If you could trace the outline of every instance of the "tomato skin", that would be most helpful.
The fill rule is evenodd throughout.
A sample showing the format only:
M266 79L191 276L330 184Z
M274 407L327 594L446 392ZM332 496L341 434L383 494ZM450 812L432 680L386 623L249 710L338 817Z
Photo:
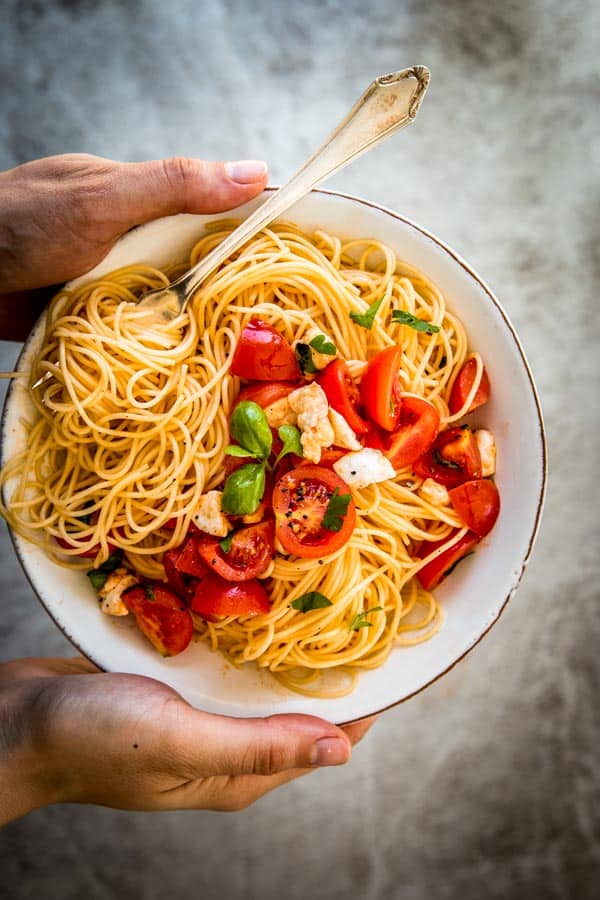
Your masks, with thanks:
M244 326L234 353L230 370L232 374L253 381L282 381L300 379L301 373L293 350L288 340L269 324L257 318L253 318Z
M333 492L337 488L339 495L352 495L349 486L332 470L314 465L293 469L278 480L273 491L273 506L276 522L276 537L287 552L303 558L318 558L333 553L345 544L353 533L356 515L355 505L351 497L340 531L331 531L322 527L321 523Z
M348 450L334 447L327 447L321 449L321 457L319 463L319 467L333 469L334 462L335 463L349 452ZM293 462L295 466L300 468L314 465L313 462L303 457L299 457L294 454L290 454L293 458Z
M477 360L472 357L465 361L453 385L449 400L449 410L452 415L458 413L463 407L475 380L477 369ZM465 415L484 404L488 401L490 394L490 384L488 376L484 366L479 387L474 398Z
M151 589L152 597L144 586L136 586L124 592L122 598L127 608L135 617L138 627L163 656L172 656L181 653L190 643L193 633L193 622L189 611L180 598L173 592L157 581L146 586Z
M177 561L181 552L180 547L166 551L163 556L163 565L168 586L178 595L187 600L193 593L193 584L192 577L180 571L177 567Z
M408 395L403 395L397 427L391 434L385 434L383 438L383 451L397 471L412 464L429 450L438 434L440 421L439 413L433 405L420 398Z
M479 542L480 538L473 532L467 531L457 544L442 553L416 573L416 577L425 590L432 590L437 587L452 567L460 560L469 554ZM442 546L458 533L456 529L452 534L437 542L423 542L417 555L423 559Z
M197 550L203 561L211 570L228 581L237 582L247 581L263 574L269 566L273 558L274 524L272 519L255 525L245 526L234 532L229 552L225 553L220 546L221 539L206 535L202 535L197 538Z
M396 428L400 414L401 402L401 387L399 375L402 352L401 346L395 345L378 352L369 362L360 384L360 391L363 403L367 413L371 420L386 431L392 431Z
M200 534L192 533L188 533L186 540L180 549L177 557L174 561L174 568L180 573L198 578L206 574L208 569L199 551L198 542Z
M468 481L481 478L481 458L478 446L473 432L466 426L457 426L441 432L429 450L413 464L413 472L421 478L430 478L450 489Z
M232 412L237 404L243 401L251 401L257 403L263 410L282 398L287 396L299 386L289 382L274 382L270 383L260 382L255 384L250 384L243 387L236 400Z
M500 512L500 495L494 482L488 479L479 479L468 481L450 490L449 495L452 504L465 526L475 533L481 538L487 535L493 528Z
M358 406L360 402L360 392L352 380L349 369L343 359L337 358L326 366L317 379L327 397L329 405L341 415L357 435L365 434L368 429L368 424L361 416L358 411Z
M238 616L269 613L271 605L265 589L256 579L231 584L212 571L199 580L190 607L193 612L210 620L223 616Z

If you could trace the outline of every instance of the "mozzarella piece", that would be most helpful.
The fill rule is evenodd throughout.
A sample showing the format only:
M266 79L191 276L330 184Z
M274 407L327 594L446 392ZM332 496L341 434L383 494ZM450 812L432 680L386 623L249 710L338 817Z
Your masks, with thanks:
M349 425L344 417L331 407L329 410L329 420L332 426L334 434L333 442L335 446L350 450L361 450L361 445L354 431Z
M438 483L433 478L426 478L423 482L419 490L423 497L429 502L435 505L447 505L449 502L449 497L448 492L445 486Z
M320 336L326 341L335 345L333 339L325 332L315 326L311 326L307 331L300 341L295 341L293 345L294 349L298 343L303 343L309 345L315 338ZM324 354L311 347L312 360L316 369L320 371L324 369L331 362L336 358L338 354L336 348L336 353L332 355Z
M333 467L337 474L351 487L360 488L387 480L395 476L395 471L390 461L380 450L372 448L364 448L359 451L348 453L334 463Z
M264 409L264 412L270 427L276 429L284 425L296 425L297 421L297 416L291 407L287 396L275 401Z
M110 573L103 586L99 591L99 595L102 599L101 608L102 612L108 615L117 616L124 616L128 614L128 610L121 598L123 593L129 588L139 583L139 579L133 575L126 569L121 567Z
M494 475L496 470L496 448L494 436L489 430L484 429L480 429L474 432L476 442L480 453L482 466L481 473L482 477L488 477Z
M297 425L301 433L301 443L304 457L313 462L318 463L321 457L321 448L330 446L334 440L334 432L328 416L329 408L326 394L318 383L314 382L291 392L288 396L289 404L297 416Z
M192 519L198 529L214 536L221 537L226 537L231 528L229 521L222 511L221 500L222 502L222 492L217 490L212 490L202 495Z

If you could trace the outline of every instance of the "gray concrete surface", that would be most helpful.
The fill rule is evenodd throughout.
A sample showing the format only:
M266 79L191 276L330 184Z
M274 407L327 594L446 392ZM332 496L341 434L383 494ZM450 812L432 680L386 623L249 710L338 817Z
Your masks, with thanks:
M188 813L136 814L71 806L37 811L0 833L0 894L12 900L94 900L171 897L310 900L443 900L591 898L600 894L600 752L598 568L598 196L592 173L598 170L598 6L574 0L412 2L337 0L299 2L211 0L100 2L3 0L0 46L0 164L6 167L43 154L81 150L129 160L177 153L219 158L266 157L275 182L286 177L376 74L423 62L433 69L432 85L416 126L337 176L334 186L393 206L438 234L463 254L494 288L520 332L539 386L549 436L551 477L545 515L535 554L519 592L497 627L466 661L433 688L384 716L345 769L323 771L280 790L241 814ZM2 656L68 653L70 648L33 598L2 531L0 644ZM2 366L10 365L17 348L2 345Z

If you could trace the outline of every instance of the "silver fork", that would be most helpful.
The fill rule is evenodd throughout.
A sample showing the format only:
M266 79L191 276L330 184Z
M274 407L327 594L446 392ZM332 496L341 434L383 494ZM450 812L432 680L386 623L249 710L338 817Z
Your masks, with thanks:
M274 193L210 253L166 288L147 293L138 305L156 312L156 321L171 319L182 311L193 294L205 278L235 251L323 180L341 169L350 162L414 120L421 104L430 79L429 70L423 66L417 66L378 77L372 82L347 115L320 147L286 183Z

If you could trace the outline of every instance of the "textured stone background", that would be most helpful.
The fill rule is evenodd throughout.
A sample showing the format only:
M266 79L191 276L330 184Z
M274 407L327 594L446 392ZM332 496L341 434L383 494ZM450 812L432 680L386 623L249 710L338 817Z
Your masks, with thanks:
M572 0L412 2L340 0L173 1L3 0L0 45L0 164L3 168L45 154L80 150L129 159L181 154L221 158L265 157L276 182L290 174L375 75L420 62L432 67L432 85L416 126L344 171L331 185L380 201L425 225L461 252L493 286L519 331L539 386L548 431L551 479L537 550L519 592L500 623L466 661L434 687L382 719L345 769L317 772L232 817L204 812L133 815L99 808L57 807L33 813L0 833L0 894L15 900L193 897L262 900L343 900L525 898L590 898L598 896L600 871L598 531L598 274L598 198L591 175L599 165L597 39L600 29L597 4ZM0 646L2 656L69 653L71 649L36 603L2 531ZM10 366L18 348L3 344L1 366Z

